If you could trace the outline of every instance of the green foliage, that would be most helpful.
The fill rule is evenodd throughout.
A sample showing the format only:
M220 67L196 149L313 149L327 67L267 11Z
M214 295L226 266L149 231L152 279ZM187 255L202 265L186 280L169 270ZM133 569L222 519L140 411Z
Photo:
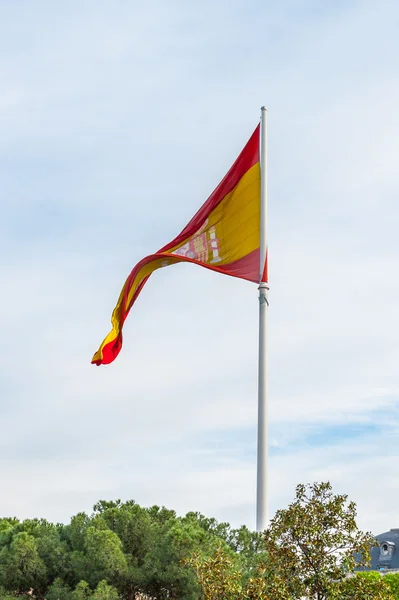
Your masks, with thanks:
M88 527L91 521L89 517L84 513L79 513L71 519L71 523L63 528L61 532L61 537L65 540L69 547L76 551L83 551L85 546L85 534Z
M65 577L68 571L68 549L66 543L62 541L60 533L62 526L55 526L44 520L35 520L33 521L25 521L23 525L25 531L29 531L31 535L35 538L38 554L45 565L47 578L52 581L58 577Z
M274 568L267 569L259 564L251 573L249 578L246 573L238 556L227 546L220 541L211 556L207 557L197 553L184 562L193 568L203 593L203 600L269 600L277 598L281 600L291 600L292 596L284 580Z
M132 501L123 504L117 503L98 503L95 507L95 517L93 521L99 528L102 525L117 534L122 543L123 551L128 555L134 557L138 564L142 563L153 542L152 525L152 520L147 510L141 507Z
M116 581L127 571L127 561L122 549L122 543L117 534L108 529L98 529L93 526L89 526L86 531L85 542L86 555L85 559L89 564L90 576L89 583L96 584L103 579L109 581Z
M273 600L277 598L280 600L291 600L295 597L284 579L280 576L278 572L271 570L266 571L259 568L254 577L250 578L246 586L244 598L250 600Z
M182 561L196 551L206 552L215 542L214 536L206 534L201 526L194 519L170 519L163 524L156 527L156 542L143 566L143 573L145 573L146 583L145 589L151 595L157 598L168 597L167 593L173 594L173 597L182 598L189 600L199 598L199 589L192 571L183 567Z
M119 597L117 589L116 589L110 585L108 585L106 581L102 579L98 584L92 596L91 595L92 600L118 600Z
M220 524L214 519L208 519L198 513L190 513L184 517L177 517L176 513L163 507L144 508L131 501L123 503L119 500L114 502L101 501L96 504L91 515L82 512L73 517L68 525L54 525L44 520L32 519L20 522L17 518L0 519L0 582L8 594L24 595L30 593L40 600L89 600L92 595L114 599L116 593L125 600L133 600L137 594L143 593L158 599L171 598L189 600L199 600L201 593L194 571L183 565L182 560L197 552L204 556L211 555L220 539L238 563L251 564L250 556L255 553L254 534L245 528L234 530L227 523Z
M210 557L205 557L197 553L184 562L193 568L195 572L203 593L203 600L214 600L218 599L229 600L237 600L242 597L243 593L242 584L242 574L237 567L237 562L226 550L220 542L218 546Z
M369 547L374 541L370 535L359 532L355 520L355 505L344 496L333 495L330 484L316 484L312 486L298 486L295 501L285 510L277 512L268 529L261 535L243 526L238 529L193 512L179 518L175 512L159 506L144 508L132 501L98 501L91 515L79 513L66 525L50 523L42 519L30 519L23 521L13 518L0 518L0 600L14 600L18 598L41 600L131 600L146 598L160 600L295 600L307 595L318 600L370 600L399 600L399 577L391 574L382 579L378 573L365 572L346 580L346 575L354 569L356 556L361 555L367 563Z
M296 487L296 499L287 509L278 511L264 534L265 549L272 564L278 565L279 573L289 586L293 595L313 597L322 600L329 597L335 581L341 581L360 564L368 565L370 557L369 550L373 543L373 535L359 531L356 524L356 508L354 502L349 502L346 495L334 495L330 483L321 483L310 486L300 485Z
M0 587L0 600L16 600L15 597L15 595L6 590L2 587Z
M56 578L52 584L48 589L46 593L46 600L71 600L71 590L69 586L63 582L62 578Z
M399 600L399 573L387 573L384 577L384 582L389 586L391 593L395 599L395 600ZM366 574L369 575L369 573Z
M76 586L74 590L71 595L71 600L89 600L92 594L92 591L89 585L86 581L82 580L76 585Z
M46 586L46 578L47 574L45 565L40 556L38 550L37 543L34 537L23 531L13 537L11 543L4 546L0 552L0 582L6 590L16 591L21 594L25 593L32 589L40 595Z
M355 576L347 578L335 584L329 597L333 600L394 600L395 596L392 595L390 587L383 577L378 573L360 573Z

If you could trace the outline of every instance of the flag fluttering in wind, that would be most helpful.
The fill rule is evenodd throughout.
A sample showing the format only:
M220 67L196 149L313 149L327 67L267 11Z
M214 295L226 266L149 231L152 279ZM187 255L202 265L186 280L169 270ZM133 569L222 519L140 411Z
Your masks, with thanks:
M155 253L144 258L135 266L125 282L111 318L112 328L93 357L92 363L98 365L111 363L118 355L122 346L122 328L128 314L150 275L157 269L181 262L188 262L200 265L217 272L259 283L260 243L260 188L259 125L231 168L211 195L183 230L175 239Z

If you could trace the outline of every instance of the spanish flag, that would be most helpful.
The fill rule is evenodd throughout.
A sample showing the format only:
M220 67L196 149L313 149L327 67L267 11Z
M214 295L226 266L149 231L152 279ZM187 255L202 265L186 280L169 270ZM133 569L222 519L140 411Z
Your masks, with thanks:
M133 268L122 289L111 319L112 329L93 356L92 363L98 365L114 362L122 347L122 329L129 312L150 275L157 269L181 262L189 262L223 274L259 283L260 257L260 189L259 124L229 171L200 209L177 237L157 252L144 258ZM265 272L262 280L267 281Z

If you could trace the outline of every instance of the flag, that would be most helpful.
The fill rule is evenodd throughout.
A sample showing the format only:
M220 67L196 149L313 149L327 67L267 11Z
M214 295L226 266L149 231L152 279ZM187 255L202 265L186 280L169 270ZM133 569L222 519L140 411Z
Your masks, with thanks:
M214 271L254 282L259 282L260 212L260 189L259 124L239 156L221 182L183 230L175 239L155 253L144 258L135 266L125 282L111 318L112 328L93 357L92 363L98 365L111 363L118 355L122 346L122 327L129 313L150 275L157 269L181 262L187 262L200 265Z

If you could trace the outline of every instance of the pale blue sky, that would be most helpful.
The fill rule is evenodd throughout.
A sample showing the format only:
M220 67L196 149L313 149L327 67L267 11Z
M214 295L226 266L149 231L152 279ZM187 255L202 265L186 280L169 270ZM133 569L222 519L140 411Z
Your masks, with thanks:
M395 509L379 499L399 492L399 320L397 310L399 291L399 111L399 7L396 1L333 2L305 1L270 3L244 0L115 2L0 2L0 204L0 270L2 278L0 372L1 431L0 478L7 494L0 494L0 513L64 520L102 498L133 498L141 504L165 504L180 511L199 510L216 518L254 527L256 426L257 286L182 265L157 272L146 286L126 325L124 348L116 363L103 369L90 366L91 356L108 331L110 314L123 283L133 265L176 235L219 182L257 124L261 104L269 108L270 348L270 512L289 503L297 483L325 479L358 503L360 526L379 532L398 525Z

